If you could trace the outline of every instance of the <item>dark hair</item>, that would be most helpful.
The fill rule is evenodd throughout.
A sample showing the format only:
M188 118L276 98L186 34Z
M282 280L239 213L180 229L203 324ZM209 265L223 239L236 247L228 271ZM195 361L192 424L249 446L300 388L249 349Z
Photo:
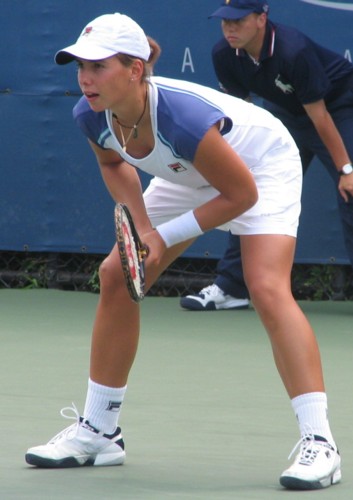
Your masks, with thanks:
M153 74L153 69L161 53L161 48L157 42L152 38L148 36L147 37L151 49L150 56L148 62L144 61L144 67L143 80ZM131 66L135 60L139 58L131 56L124 54L120 53L116 56L122 64L127 67Z

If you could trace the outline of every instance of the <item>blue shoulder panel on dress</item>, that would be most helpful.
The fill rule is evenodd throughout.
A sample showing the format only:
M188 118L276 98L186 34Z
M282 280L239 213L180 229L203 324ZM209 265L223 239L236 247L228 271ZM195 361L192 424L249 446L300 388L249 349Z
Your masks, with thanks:
M92 110L84 96L83 95L73 109L73 117L76 123L86 136L94 143L104 149L104 142L111 133L108 127L106 119L105 112L101 112L97 113Z
M188 90L163 84L157 81L158 93L158 105L157 110L158 134L160 141L171 149L175 157L180 157L188 160L193 161L197 147L208 130L218 121L225 117L224 112L214 104L209 101L201 95Z

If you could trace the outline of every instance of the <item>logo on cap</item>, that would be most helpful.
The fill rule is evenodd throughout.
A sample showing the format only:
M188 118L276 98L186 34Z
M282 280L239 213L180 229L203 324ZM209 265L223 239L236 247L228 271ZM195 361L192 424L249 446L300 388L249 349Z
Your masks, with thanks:
M93 28L91 27L86 27L84 31L83 35L88 35L90 32L91 34L91 32Z

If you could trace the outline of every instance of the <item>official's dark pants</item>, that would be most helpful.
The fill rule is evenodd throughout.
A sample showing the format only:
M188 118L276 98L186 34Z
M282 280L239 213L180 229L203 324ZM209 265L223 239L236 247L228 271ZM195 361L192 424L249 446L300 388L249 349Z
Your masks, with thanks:
M288 114L284 111L270 103L265 102L265 107L281 120L291 133L300 151L304 175L315 155L326 169L335 185L338 205L343 230L343 234L348 257L353 267L353 197L349 196L349 201L345 202L337 188L340 176L326 148L323 144L310 120L307 115L298 118ZM244 280L242 268L239 237L230 234L227 248L223 257L218 263L217 270L217 276L215 282L225 293L238 298L244 298L249 296ZM353 162L353 89L345 92L329 106L329 110L344 142L350 158Z

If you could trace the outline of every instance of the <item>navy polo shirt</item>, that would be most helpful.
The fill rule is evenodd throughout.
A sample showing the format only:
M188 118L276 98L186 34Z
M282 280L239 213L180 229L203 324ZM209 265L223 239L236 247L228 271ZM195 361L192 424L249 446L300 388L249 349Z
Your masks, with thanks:
M214 68L222 89L234 96L245 98L251 93L256 94L286 110L293 115L303 115L305 111L303 105L324 99L328 107L346 88L353 85L353 65L342 56L328 49L317 44L301 32L293 28L267 21L265 38L259 62L255 62L243 49L232 49L224 37L214 46L212 53Z

